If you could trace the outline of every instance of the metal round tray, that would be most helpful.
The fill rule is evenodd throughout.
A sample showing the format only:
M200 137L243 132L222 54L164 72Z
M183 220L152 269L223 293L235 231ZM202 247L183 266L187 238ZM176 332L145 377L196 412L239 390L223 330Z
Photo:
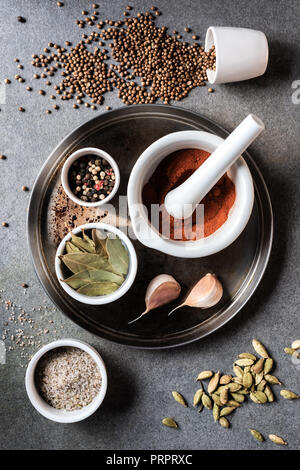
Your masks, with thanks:
M60 185L60 174L62 163L69 154L79 148L89 146L99 147L111 154L119 164L121 175L120 195L126 195L127 184L131 169L142 151L155 140L171 132L190 129L204 130L224 137L228 134L224 129L205 117L177 107L161 105L138 105L114 110L96 117L77 128L62 141L49 157L40 172L32 192L28 216L28 240L34 266L39 279L48 295L61 311L79 325L100 337L131 346L146 348L166 348L182 345L206 336L222 326L239 312L257 288L267 265L272 244L273 224L272 208L268 192L261 173L247 151L243 155L252 173L255 189L255 204L249 223L238 239L226 249L215 255L199 259L179 259L149 249L134 240L139 264L136 282L125 296L114 303L102 306L89 306L75 301L64 292L57 281L54 269L54 260L59 232L72 228L68 225L74 212L77 218L73 223L77 226L92 218L110 223L112 214L105 214L103 208L78 210L64 194ZM144 296L147 283L158 273L170 273L183 285L183 293L207 272L215 272L223 283L225 294L220 304L213 308L204 310L186 307L168 317L169 306L154 310L132 325L127 323L144 310ZM129 220L119 217L119 225L126 225ZM117 206L117 195L111 202Z

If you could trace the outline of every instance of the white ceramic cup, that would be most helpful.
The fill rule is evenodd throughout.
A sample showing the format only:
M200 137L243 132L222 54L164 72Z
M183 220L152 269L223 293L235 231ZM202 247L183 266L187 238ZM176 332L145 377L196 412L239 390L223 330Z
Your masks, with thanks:
M172 240L168 238L163 238L159 232L149 221L147 212L142 200L142 191L144 186L148 181L161 161L170 154L181 149L197 148L211 153L225 140L213 134L201 131L181 131L166 135L153 143L144 151L135 164L130 176L128 186L128 202L131 221L134 232L139 241L146 246L176 257L189 258L205 257L219 252L231 244L241 233L245 227L251 214L254 200L254 193L252 177L248 167L243 158L239 157L227 173L235 185L236 199L229 213L228 218L220 228L210 236L193 241Z
M71 297L80 302L91 305L101 305L113 302L122 297L131 287L135 279L137 271L137 258L135 249L132 243L127 236L122 231L115 227L104 223L89 223L77 227L67 234L61 242L57 250L55 260L55 269L57 278L59 281L61 286ZM82 229L87 230L94 228L116 234L122 241L128 252L129 258L129 266L127 275L122 285L117 290L110 294L99 296L89 296L81 294L64 282L61 281L64 277L62 267L62 263L59 256L65 253L65 243L71 239L72 233L76 234L80 233Z
M268 42L264 33L260 31L245 28L225 27L217 27L213 26L207 30L205 42L205 50L208 51L214 44L216 53L216 71L208 69L207 74L208 79L211 84L217 84L247 80L264 74L267 67L269 54L268 49Z
M26 372L25 381L26 390L30 401L36 410L47 419L62 423L73 423L85 419L94 413L99 407L103 401L107 390L107 374L104 362L99 353L92 347L86 343L79 340L71 339L62 339L50 343L44 346L33 356L28 365ZM81 349L89 354L98 366L102 380L100 391L90 404L79 410L69 411L55 409L43 400L36 387L35 380L35 373L36 367L39 361L44 354L51 350L60 347L75 347Z
M118 166L115 160L106 152L100 149L92 147L87 147L78 150L71 154L66 160L63 166L61 176L61 180L63 188L67 195L72 200L77 204L87 207L98 207L105 204L114 197L119 187L120 183L120 174ZM98 200L97 202L86 202L81 199L74 194L70 187L68 174L71 166L74 161L81 157L86 155L93 155L99 158L105 159L111 166L114 171L115 175L115 183L111 193L102 200Z

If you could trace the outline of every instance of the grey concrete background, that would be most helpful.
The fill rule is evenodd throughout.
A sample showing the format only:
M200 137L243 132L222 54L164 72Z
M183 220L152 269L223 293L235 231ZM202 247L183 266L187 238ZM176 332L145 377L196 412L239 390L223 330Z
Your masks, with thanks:
M275 239L270 263L263 280L255 295L235 319L213 335L186 347L154 352L131 349L99 339L77 327L56 310L38 282L30 262L26 240L26 211L30 194L21 191L22 184L32 186L41 166L51 151L68 132L94 115L89 109L73 110L68 102L50 117L44 114L50 100L36 93L41 86L33 82L35 93L25 92L24 86L14 81L6 90L6 104L0 104L0 153L7 155L7 161L1 161L1 221L9 221L9 228L1 228L1 286L1 334L8 316L4 301L10 300L30 313L38 329L49 328L49 333L41 336L42 344L55 338L74 337L88 341L98 349L107 363L109 382L107 397L101 409L87 421L72 425L61 425L46 420L33 409L27 398L24 385L25 361L21 358L19 347L7 352L7 363L0 366L0 448L8 449L278 449L272 442L258 443L250 437L248 427L256 428L266 436L272 432L287 439L289 449L299 448L299 404L281 399L278 386L274 387L277 399L273 405L261 406L249 402L234 414L231 429L225 430L213 422L211 413L182 408L171 399L170 390L180 390L189 400L196 388L194 378L203 367L230 372L236 354L251 349L251 339L256 337L262 340L276 360L276 372L286 387L299 393L299 369L283 351L299 334L299 280L297 268L299 257L299 213L298 209L299 147L299 105L292 104L292 82L299 79L299 0L211 0L163 1L154 3L163 11L157 22L182 32L187 24L204 40L205 32L209 25L225 25L255 28L265 32L270 42L270 62L266 76L247 82L215 87L215 93L210 96L205 88L196 90L178 105L204 114L231 130L249 111L256 113L266 123L266 130L251 149L269 187L275 212ZM49 42L79 41L81 31L74 24L83 8L90 10L92 1L64 0L64 8L57 8L56 1L24 0L0 0L0 79L14 76L18 71L13 60L17 56L25 67L22 74L28 82L32 81L31 53L40 53ZM121 18L126 2L99 0L101 18ZM165 416L172 416L181 424L178 430L164 428L159 422ZM147 10L152 5L143 1L131 1L135 12ZM116 109L121 103L114 92L104 102ZM15 21L18 14L28 19L24 25ZM30 285L25 294L20 285L23 281ZM27 108L25 113L18 112L18 105ZM106 112L103 106L97 113ZM38 348L32 346L30 354Z

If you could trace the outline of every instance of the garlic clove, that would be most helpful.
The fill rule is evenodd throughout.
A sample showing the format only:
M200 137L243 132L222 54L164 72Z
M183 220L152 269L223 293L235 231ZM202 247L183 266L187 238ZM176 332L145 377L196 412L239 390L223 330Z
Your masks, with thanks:
M179 297L181 291L181 287L174 277L170 275L165 274L161 274L152 279L147 288L145 296L146 309L140 316L128 323L130 324L138 320L144 315L150 311L157 308L167 304Z
M195 307L204 309L209 308L217 304L221 299L223 295L223 288L220 282L214 274L208 273L207 275L200 279L187 296L183 303L178 306L171 311L169 315L181 307L186 305L191 307Z

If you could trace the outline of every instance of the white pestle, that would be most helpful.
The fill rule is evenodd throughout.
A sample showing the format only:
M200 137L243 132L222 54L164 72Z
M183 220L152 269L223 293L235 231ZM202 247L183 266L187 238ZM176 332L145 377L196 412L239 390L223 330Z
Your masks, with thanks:
M255 115L249 114L241 123L207 159L185 182L167 194L164 201L165 208L170 215L178 219L184 219L190 217L199 203L231 166L262 131L265 127L263 122Z

